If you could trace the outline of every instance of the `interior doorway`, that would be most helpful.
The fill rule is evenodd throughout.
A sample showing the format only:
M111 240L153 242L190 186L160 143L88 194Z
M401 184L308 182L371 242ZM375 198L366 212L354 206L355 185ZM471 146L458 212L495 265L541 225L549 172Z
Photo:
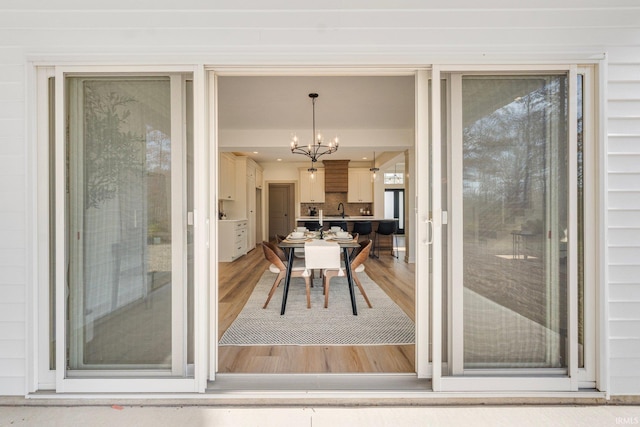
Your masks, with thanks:
M262 206L263 216L262 240L274 241L276 235L286 235L296 227L296 217L303 215L296 186L309 166L282 144L281 130L308 128L307 95L310 90L321 92L324 100L322 115L323 127L340 130L352 141L339 149L338 155L352 162L351 167L369 170L371 163L366 157L373 143L390 157L415 146L415 74L408 73L396 76L266 76L219 75L217 80L218 98L218 151L232 151L235 156L253 159L260 167L264 181ZM411 332L404 341L396 337L390 339L377 328L365 339L355 341L354 336L363 337L362 329L351 327L346 333L342 325L330 325L326 322L291 323L281 330L307 331L302 327L313 323L313 332L298 333L303 344L278 339L283 333L272 333L259 326L256 333L236 333L239 318L254 307L254 296L259 295L257 311L261 314L274 308L279 312L281 296L275 294L265 310L263 305L275 277L269 277L270 265L261 249L252 251L230 263L218 263L218 304L216 374L253 374L352 374L369 373L415 375L417 371L415 338ZM400 262L390 254L385 254L378 259L367 259L366 271L361 279L369 297L378 292L376 308L380 314L390 301L415 332L416 316L416 275L414 263ZM398 136L371 141L369 129L378 127L384 119L389 133ZM334 279L329 310L342 306L340 279ZM341 339L339 344L334 336L329 344L308 344L322 329L330 331ZM380 105L383 111L366 115L375 119L373 124L359 117L359 113L372 105ZM339 205L335 197L346 199L347 195L330 194L326 199L325 213ZM322 280L316 275L312 297L322 295ZM377 103L368 98L367 93L377 99L383 96L388 102ZM282 94L303 93L300 106L298 98ZM289 293L288 315L295 306ZM325 310L322 304L314 301L311 308ZM356 138L357 132L367 132L368 138ZM255 108L257 93L264 106ZM357 215L358 206L352 206L354 210L346 215ZM358 145L358 141L367 139L367 146ZM265 278L269 279L267 289L263 292ZM383 315L385 325L394 324ZM352 129L354 121L359 123L359 129ZM296 259L296 263L304 265L304 259ZM256 199L256 210L261 210ZM381 193L379 203L384 204Z
M276 234L285 236L293 229L294 209L294 200L295 188L293 183L271 183L269 186L269 195L268 210L269 208L268 221L269 239L274 239Z

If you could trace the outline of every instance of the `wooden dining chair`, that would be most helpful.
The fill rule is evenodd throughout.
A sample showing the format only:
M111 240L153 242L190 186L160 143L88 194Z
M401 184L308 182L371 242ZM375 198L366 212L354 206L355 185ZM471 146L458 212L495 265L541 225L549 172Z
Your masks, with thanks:
M283 250L269 242L263 241L262 246L265 257L270 263L269 270L274 273L278 274L270 290L266 301L263 307L263 309L267 307L280 282L285 278L287 266L277 253L277 250ZM305 268L304 266L297 266L293 265L291 273L291 278L301 277L305 279L307 304L307 308L311 308L310 294L311 278L303 275Z
M351 258L351 267L353 279L358 287L368 306L372 309L372 306L364 289L358 277L357 273L362 273L365 269L364 262L368 259L373 242L368 239L361 242L359 251L355 254L355 258ZM340 272L337 270L324 270L324 281L323 281L325 300L324 308L328 308L329 292L329 287L331 278L338 276Z
M276 245L270 244L271 248L276 254L283 262L287 262L288 260L287 256L282 248L278 247L279 243L285 239L284 237L277 234L275 235Z

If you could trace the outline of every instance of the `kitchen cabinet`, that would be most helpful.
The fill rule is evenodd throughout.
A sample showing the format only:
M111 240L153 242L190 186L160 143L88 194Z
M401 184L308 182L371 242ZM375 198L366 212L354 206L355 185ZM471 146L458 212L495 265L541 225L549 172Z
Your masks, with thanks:
M262 168L258 166L256 169L255 180L255 187L258 189L262 189L263 187L263 172Z
M306 168L300 168L299 173L300 201L302 203L325 203L325 170L319 168L315 173L315 179L311 180L310 175Z
M221 220L218 222L219 226L218 241L218 260L221 262L231 262L247 253L247 229L248 221L243 219L244 220Z
M235 195L233 201L225 204L225 211L229 219L247 219L247 250L250 251L254 249L257 242L262 241L262 236L258 236L258 224L262 221L261 212L258 211L258 206L257 199L261 193L257 190L256 179L257 171L262 169L255 161L246 156L234 156L235 164L235 172L233 176L233 180L235 188Z
M219 162L219 200L234 200L236 192L235 191L235 156L230 153L220 153Z
M373 203L373 188L371 180L371 173L369 169L365 168L349 168L348 175L348 203Z

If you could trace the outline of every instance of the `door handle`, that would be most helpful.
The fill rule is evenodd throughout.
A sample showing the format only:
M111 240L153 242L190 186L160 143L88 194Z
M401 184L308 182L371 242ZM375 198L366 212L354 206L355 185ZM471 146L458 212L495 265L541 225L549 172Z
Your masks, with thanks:
M426 222L425 223L429 225L429 229L428 231L429 235L429 239L423 244L428 245L429 245L433 244L434 234L434 224L432 219L428 219L424 221Z

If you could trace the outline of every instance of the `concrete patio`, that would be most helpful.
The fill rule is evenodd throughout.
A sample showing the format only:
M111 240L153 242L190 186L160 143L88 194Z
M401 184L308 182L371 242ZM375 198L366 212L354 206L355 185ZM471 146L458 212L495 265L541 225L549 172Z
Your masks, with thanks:
M0 426L135 426L139 427L150 426L279 426L337 427L342 426L465 426L555 426L603 426L636 425L640 424L640 406L621 405L567 406L427 406L415 407L405 406L371 407L279 406L275 407L227 406L211 406L189 403L185 405L157 405L150 401L148 405L118 405L107 402L61 402L55 406L41 405L32 401L22 401L29 406L22 405L17 398L3 401L0 397Z

